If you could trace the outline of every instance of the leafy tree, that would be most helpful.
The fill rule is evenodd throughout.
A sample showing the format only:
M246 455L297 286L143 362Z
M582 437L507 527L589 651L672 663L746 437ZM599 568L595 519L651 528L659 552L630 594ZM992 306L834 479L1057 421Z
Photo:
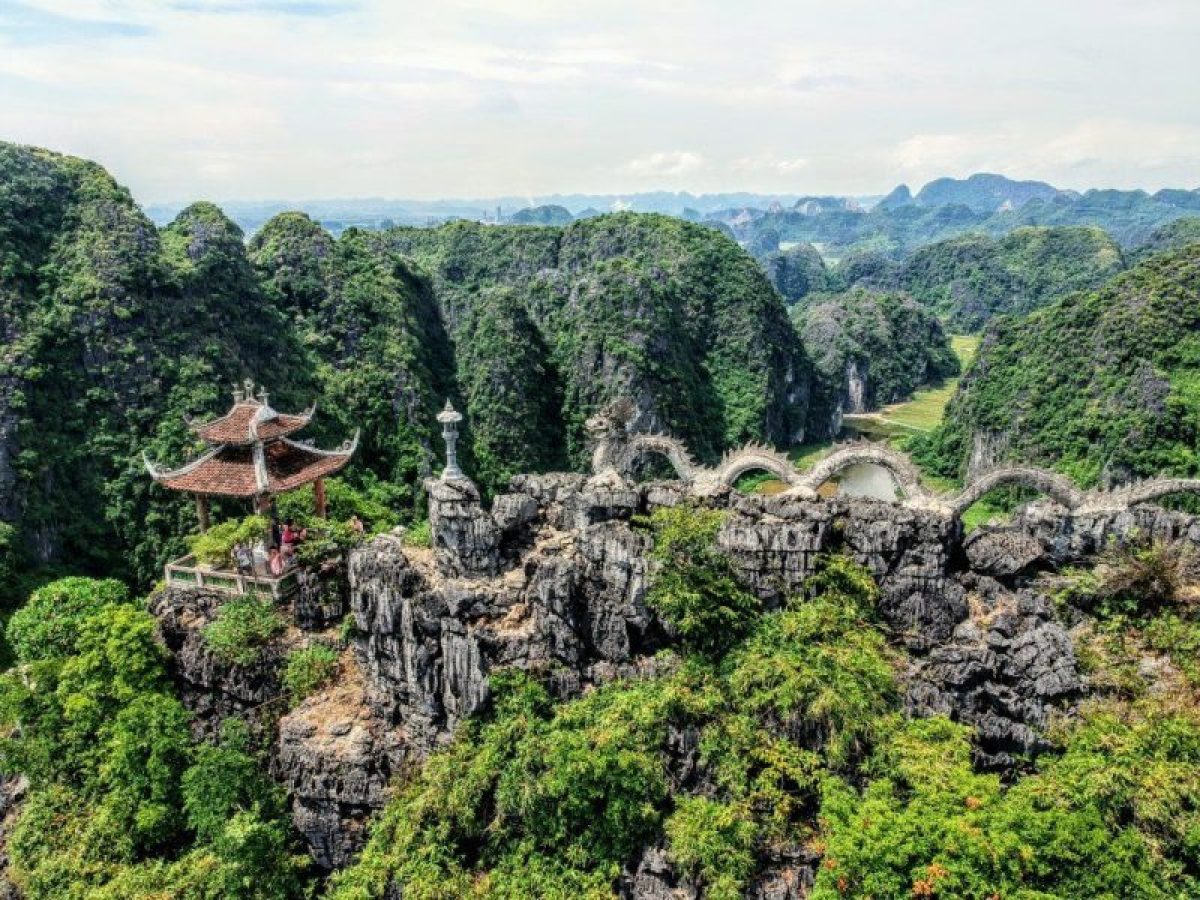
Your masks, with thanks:
M685 647L710 655L719 655L748 631L761 608L758 599L739 586L726 556L716 548L715 540L724 516L718 511L684 506L655 510L648 522L655 537L651 557L658 565L647 595L647 604L658 611L677 632Z
M80 577L69 577L54 581L36 590L22 607L13 614L6 628L6 637L17 657L25 662L61 659L72 654L82 622L108 604L124 604L129 600L126 586L115 580L97 580Z
M239 596L224 602L219 608L213 621L204 626L202 633L205 644L222 660L240 665L250 665L259 659L263 647L274 637L284 629L285 624L271 599L252 596Z

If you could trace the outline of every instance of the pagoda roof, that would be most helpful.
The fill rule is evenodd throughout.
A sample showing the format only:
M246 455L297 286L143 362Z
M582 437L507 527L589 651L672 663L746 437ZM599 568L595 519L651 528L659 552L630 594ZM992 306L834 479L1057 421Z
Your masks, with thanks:
M220 417L203 423L189 422L189 426L194 433L209 444L249 445L259 440L268 441L287 436L307 426L312 418L316 407L311 407L302 414L280 414L262 399L252 397L246 398L239 397L227 413Z
M259 441L250 445L238 444L220 444L183 466L173 470L162 469L144 457L146 468L155 481L170 489L206 495L242 497L284 493L339 471L349 462L357 447L359 435L356 431L354 438L337 450L327 451L283 437L267 442Z

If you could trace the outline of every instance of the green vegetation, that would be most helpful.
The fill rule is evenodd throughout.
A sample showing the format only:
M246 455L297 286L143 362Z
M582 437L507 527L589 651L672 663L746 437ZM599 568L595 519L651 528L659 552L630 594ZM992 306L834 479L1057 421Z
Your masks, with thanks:
M455 346L467 345L460 370L473 446L493 479L515 468L538 469L564 461L576 467L586 462L584 420L619 394L648 398L662 426L683 438L697 455L710 460L729 446L753 439L781 441L805 427L804 406L788 399L807 385L810 369L783 305L752 258L715 230L664 216L621 213L585 219L562 228L490 227L459 221L434 229L396 228L380 239L428 273ZM537 457L505 459L515 453Z
M999 318L986 334L976 363L963 379L939 430L914 441L913 448L927 468L949 477L960 477L977 438L996 447L996 456L1056 467L1086 486L1095 485L1105 475L1120 479L1166 473L1195 476L1200 470L1200 342L1196 338L1200 317L1195 298L1200 288L1200 244L1154 256L1096 291L1075 293L1024 318Z
M16 658L26 662L63 659L73 651L79 630L84 622L108 606L126 604L129 600L128 590L123 584L114 580L97 580L79 577L69 577L54 581L33 592L26 603L12 615L6 628L6 638Z
M721 660L705 653L683 660L662 658L662 677L615 682L556 707L542 686L523 674L508 671L493 678L491 712L465 726L453 744L413 774L377 821L361 861L334 877L331 896L340 900L380 898L390 881L403 885L406 898L610 897L621 864L642 845L663 834L672 860L703 883L709 897L739 898L754 867L753 849L765 845L785 846L811 837L821 772L840 770L864 753L879 730L858 720L894 705L893 662L881 632L870 622L873 587L868 576L846 560L832 560L811 585L813 597L748 622L748 639ZM674 584L720 584L724 565L702 536L712 534L712 520L702 511L674 510L656 526L670 561L655 579L671 571ZM701 762L714 781L710 794L671 793L667 777L670 733L681 728L699 728ZM698 557L684 554L684 547L703 551Z
M231 726L220 746L192 744L186 710L172 694L153 618L136 608L113 583L71 579L47 585L39 602L40 626L24 620L10 624L10 640L18 652L18 665L0 677L0 715L5 729L0 744L0 768L27 776L31 785L7 841L10 879L30 898L76 897L145 900L162 897L273 900L303 896L307 879L301 859L295 855L284 818L283 793L269 781L241 730Z
M293 705L298 704L333 678L338 664L338 655L336 651L322 644L314 644L293 651L288 655L283 677L283 682Z
M1143 242L1139 244L1131 255L1132 261L1139 262L1156 253L1175 250L1196 243L1200 243L1200 216L1187 216L1167 223L1154 230Z
M236 545L253 545L266 535L269 525L268 519L260 515L254 515L241 520L230 520L210 527L208 531L187 537L188 550L194 554L199 562L216 567L228 567L233 565L232 552Z
M828 824L823 840L824 859L813 896L822 900L847 896L988 898L998 896L1053 898L1175 898L1192 895L1199 889L1193 853L1200 785L1200 720L1194 708L1180 713L1160 706L1126 708L1101 705L1087 708L1081 720L1063 733L1062 753L1006 790L998 777L973 771L968 728L939 719L917 720L903 724L867 763L870 781L861 792L838 778L824 780L820 816Z
M212 621L204 627L202 632L205 644L217 657L227 662L242 665L250 665L259 659L263 647L274 637L284 630L285 624L272 599L249 596L235 596L222 603Z
M656 510L648 521L655 540L651 558L660 566L645 600L676 630L684 647L705 654L718 655L744 635L760 611L758 599L740 587L727 560L715 547L715 538L724 516L720 511L681 507Z
M251 377L267 386L276 409L299 411L315 401L320 411L304 437L330 446L363 429L356 461L329 490L334 518L354 508L373 531L415 520L423 507L422 487L441 449L434 415L449 396L468 416L461 457L487 493L500 490L513 472L584 465L584 419L616 395L635 395L706 459L749 439L779 440L824 426L805 420L811 369L778 296L752 259L714 229L659 215L601 215L560 227L448 225L436 229L346 230L336 239L302 213L284 213L267 222L250 240L212 203L194 203L162 230L154 227L124 190L94 163L3 143L0 153L0 295L6 338L1 361L0 566L30 568L69 560L77 571L120 575L141 586L151 583L167 559L180 555L195 517L186 498L150 484L139 457L176 463L198 449L184 419L211 417L227 409L229 384ZM216 503L217 521L245 515L244 503Z
M426 518L414 524L404 531L403 541L406 546L415 547L428 548L432 547L432 533L430 523Z
M943 179L930 183L914 198L907 189L898 189L866 213L848 208L837 198L819 198L820 212L814 215L803 207L811 202L803 199L796 207L756 212L748 220L734 219L731 226L714 218L706 223L727 228L759 257L783 243L807 242L820 248L826 259L846 259L859 254L878 254L879 259L900 260L928 244L978 233L1001 237L1019 228L1031 226L1057 228L1078 227L1102 229L1123 247L1135 247L1146 241L1155 229L1181 217L1195 216L1200 207L1200 192L1164 189L1151 196L1143 191L1091 190L1077 196L1057 191L1046 185L1017 182L999 176L977 175L965 180Z
M772 284L790 306L811 294L827 291L830 287L830 276L821 255L811 244L799 243L784 250L775 250L759 258Z
M1094 288L1123 269L1123 258L1119 246L1099 228L1019 228L996 241L984 235L968 235L921 248L905 261L897 275L897 284L911 293L913 297L948 319L953 328L969 331L980 329L994 314L1025 314L1075 290Z
M842 294L811 299L811 304L795 307L792 315L820 375L822 407L828 407L831 419L834 406L851 412L863 412L908 398L921 385L936 384L959 373L959 363L939 322L932 314L902 294L875 294L861 289Z
M894 678L901 661L872 620L876 589L864 570L833 557L781 611L759 614L747 610L735 620L744 635L723 653L704 645L683 660L664 655L656 678L615 682L559 706L527 675L508 672L494 677L491 711L463 728L452 746L412 774L376 824L360 862L334 877L330 897L343 900L381 898L389 885L402 886L406 897L612 897L615 876L632 849L661 840L677 870L702 885L705 898L740 898L765 849L806 846L821 855L814 898L881 897L1178 898L1200 890L1194 844L1200 817L1200 708L1185 696L1145 692L1091 702L1053 732L1056 750L1011 783L973 768L970 729L940 718L904 721ZM1135 620L1114 612L1110 634L1128 641L1133 621L1142 647L1171 642L1173 662L1186 672L1200 672L1200 637L1181 565L1158 547L1111 558L1109 574L1085 579L1161 597ZM657 516L657 585L698 597L723 578L725 564L708 544L716 527L711 513L679 508ZM668 788L670 735L687 729L699 733L701 783Z

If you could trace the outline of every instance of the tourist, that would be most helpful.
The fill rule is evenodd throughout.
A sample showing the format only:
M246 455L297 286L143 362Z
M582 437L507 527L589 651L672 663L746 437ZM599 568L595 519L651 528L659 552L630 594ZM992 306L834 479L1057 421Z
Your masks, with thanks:
M245 543L236 543L233 549L233 557L236 565L237 571L240 575L253 575L255 566L254 554L251 548Z
M282 543L282 535L280 525L278 518L272 515L269 533L268 548L279 548Z
M365 533L365 526L363 522L357 514L353 514L350 520L350 527L355 533L361 535Z
M293 519L289 518L286 522L282 534L282 543L285 553L290 552L288 548L294 549L294 545L303 541L306 536L305 530L298 528Z
M285 561L284 556L279 547L272 547L269 552L269 568L270 574L274 577L279 577L285 572Z

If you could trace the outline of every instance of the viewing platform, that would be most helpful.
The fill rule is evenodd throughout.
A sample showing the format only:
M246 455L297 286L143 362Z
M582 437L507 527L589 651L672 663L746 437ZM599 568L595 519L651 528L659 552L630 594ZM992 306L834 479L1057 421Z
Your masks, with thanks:
M167 563L164 569L165 579L168 587L201 587L224 592L234 595L268 596L278 603L287 600L299 589L298 566L292 565L279 576L256 572L252 574L242 573L230 568L215 567L199 563L193 553Z

